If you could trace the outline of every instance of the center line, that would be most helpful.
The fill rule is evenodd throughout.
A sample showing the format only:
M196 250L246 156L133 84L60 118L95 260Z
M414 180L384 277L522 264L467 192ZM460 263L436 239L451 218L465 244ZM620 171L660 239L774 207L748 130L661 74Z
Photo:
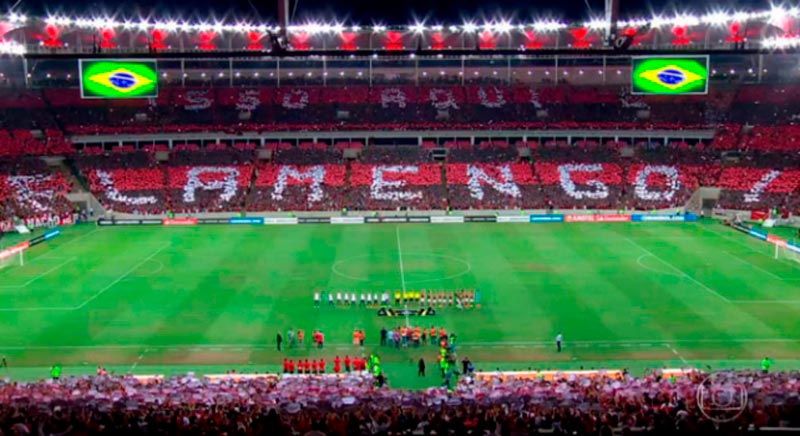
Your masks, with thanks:
M396 234L397 248L399 259L399 265L401 277L401 282L402 290L405 294L406 290L406 284L404 270L404 265L401 244L400 239L400 235L399 226L396 226Z
M404 264L403 260L401 244L400 239L400 233L399 226L396 226L396 235L397 247L399 263L401 279L402 295L404 303L405 303L404 308L406 312L405 316L406 322L406 326L410 328L410 321L408 311L408 305L406 295L406 284L404 270Z

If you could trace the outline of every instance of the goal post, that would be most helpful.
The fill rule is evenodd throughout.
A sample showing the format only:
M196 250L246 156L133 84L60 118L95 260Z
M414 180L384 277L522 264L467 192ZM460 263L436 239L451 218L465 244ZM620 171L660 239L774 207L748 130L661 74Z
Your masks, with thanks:
M785 244L779 244L775 244L775 259L787 259L795 262L800 263L800 248L793 245Z
M0 269L3 269L9 266L24 266L24 256L23 251L19 251L19 252L15 254L11 254L0 258Z
M0 249L0 269L2 269L11 266L24 266L24 252L29 246L29 242L24 242L4 249Z

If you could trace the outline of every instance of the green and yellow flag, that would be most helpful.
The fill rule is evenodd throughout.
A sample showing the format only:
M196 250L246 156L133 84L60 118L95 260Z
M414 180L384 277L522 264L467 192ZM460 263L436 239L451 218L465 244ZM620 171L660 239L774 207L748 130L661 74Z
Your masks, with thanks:
M131 98L155 98L158 94L158 75L155 61L123 60L118 61L104 60L81 60L80 64L81 78L81 89L83 98L104 98L108 99Z
M632 93L637 94L706 94L708 82L708 57L704 56L694 57L654 57L648 58L634 57L632 68Z

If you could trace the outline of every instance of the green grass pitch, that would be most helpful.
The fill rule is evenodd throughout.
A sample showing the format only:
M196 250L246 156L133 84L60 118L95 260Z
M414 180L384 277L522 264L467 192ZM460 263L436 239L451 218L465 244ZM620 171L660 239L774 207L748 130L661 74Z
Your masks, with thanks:
M275 370L283 357L329 357L373 351L377 347L380 327L403 323L404 319L378 317L373 309L313 308L314 289L380 292L385 289L439 289L480 288L483 306L480 310L445 309L434 317L411 319L412 324L444 326L459 336L459 356L469 356L479 369L610 367L640 368L667 365L753 366L765 354L775 359L777 368L800 366L800 263L773 259L772 247L717 224L584 224L353 225L148 227L75 227L25 253L25 265L0 269L0 352L9 359L8 375L21 378L45 376L47 366L58 362L74 372L89 372L98 362L120 372L159 373L191 370L217 372L230 368L254 371ZM421 386L438 382L435 378L415 380L415 363L421 356L433 363L435 348L380 351L394 385ZM323 329L327 342L325 350L298 349L277 353L275 333L292 328ZM351 346L354 327L365 328L368 340L364 351ZM565 337L565 352L556 354L553 339L559 330Z

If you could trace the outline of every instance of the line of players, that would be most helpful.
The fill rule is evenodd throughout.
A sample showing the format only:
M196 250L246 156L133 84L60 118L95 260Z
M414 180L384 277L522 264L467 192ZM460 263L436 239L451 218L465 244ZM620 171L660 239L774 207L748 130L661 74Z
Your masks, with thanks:
M427 307L452 307L467 308L480 307L480 291L472 289L464 289L456 291L429 290L413 291L395 291L393 294L395 306L414 304ZM329 306L360 306L373 308L389 306L392 301L390 292L386 291L380 294L374 293L336 292L314 291L314 306L319 307L326 298Z
M323 359L300 359L296 361L288 359L283 359L283 373L288 374L325 374L328 363ZM368 360L365 358L345 356L343 360L337 355L333 361L333 373L338 374L342 373L343 368L345 373L367 371Z
M432 326L428 329L418 326L399 326L388 330L384 327L380 330L380 345L398 348L411 346L418 347L429 343L434 346L438 345L441 346L449 342L455 343L455 334L450 333L449 335L444 327L439 328Z

